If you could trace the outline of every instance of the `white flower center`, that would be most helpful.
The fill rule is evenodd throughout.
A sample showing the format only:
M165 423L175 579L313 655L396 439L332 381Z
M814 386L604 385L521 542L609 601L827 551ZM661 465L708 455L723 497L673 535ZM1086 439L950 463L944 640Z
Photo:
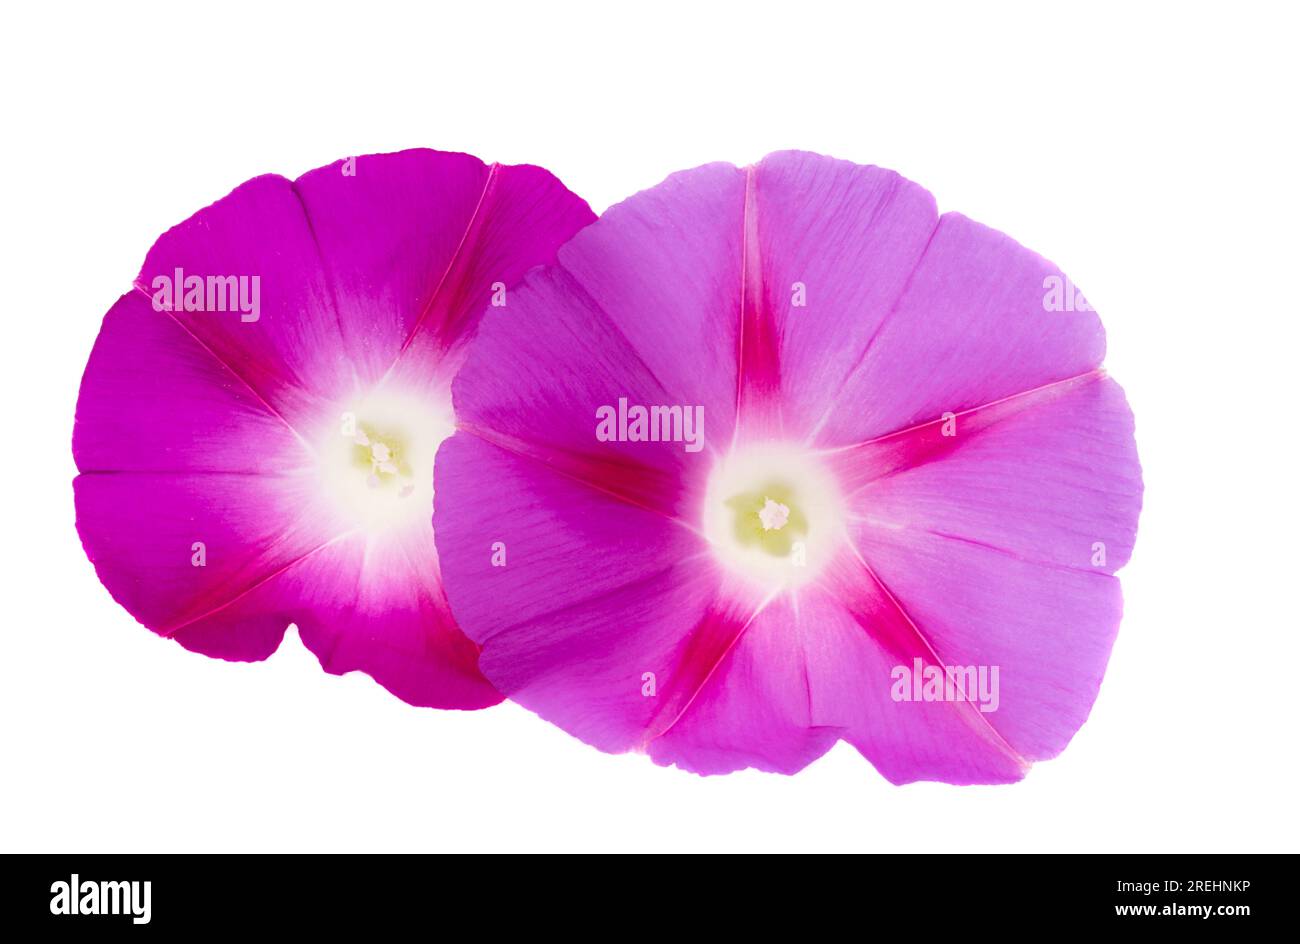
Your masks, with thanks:
M729 569L769 590L798 586L814 577L839 547L844 535L845 511L835 479L816 457L800 446L773 443L733 452L714 467L709 476L704 502L703 531L719 560Z
M319 448L321 480L327 500L349 526L375 532L416 524L429 525L432 513L434 457L441 442L454 432L449 405L442 407L428 403L425 397L407 397L385 391L339 405L335 425L319 437L323 447Z

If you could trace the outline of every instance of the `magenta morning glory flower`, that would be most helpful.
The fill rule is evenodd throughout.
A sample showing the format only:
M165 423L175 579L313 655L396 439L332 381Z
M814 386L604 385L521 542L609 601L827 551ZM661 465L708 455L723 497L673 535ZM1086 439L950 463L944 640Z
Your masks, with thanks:
M447 609L431 533L432 465L438 443L454 428L448 388L485 305L512 305L508 287L593 217L586 205L540 167L485 165L469 155L416 150L348 159L289 180L274 175L255 178L158 239L133 287L108 313L84 374L74 434L77 523L85 549L110 593L146 627L198 652L230 660L260 660L273 653L291 621L328 672L362 670L409 703L442 707L481 708L501 698L476 669L477 647L460 633Z
M952 212L939 217L929 192L891 172L802 153L776 153L747 170L720 163L681 173L613 208L559 251L557 265L528 275L505 312L489 312L453 390L460 430L439 451L435 527L450 603L465 632L481 646L480 667L500 691L602 751L644 750L657 762L709 774L749 767L793 773L845 739L892 781L1008 782L1063 748L1091 710L1121 616L1118 570L1132 549L1142 490L1131 416L1120 387L1103 372L1104 332L1093 310L1055 266L999 233Z

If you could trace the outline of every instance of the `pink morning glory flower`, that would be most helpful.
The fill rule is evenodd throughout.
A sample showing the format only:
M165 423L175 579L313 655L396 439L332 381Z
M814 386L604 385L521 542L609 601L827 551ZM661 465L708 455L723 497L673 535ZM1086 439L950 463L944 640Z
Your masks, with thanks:
M894 173L804 153L777 153L746 169L720 163L677 174L609 211L560 250L557 264L527 276L506 312L489 312L453 389L459 427L438 453L435 528L450 604L466 633L481 646L480 667L501 692L603 751L642 750L657 762L709 775L747 767L795 773L843 738L894 782L1008 783L1064 748L1093 705L1121 616L1118 570L1132 552L1142 489L1131 415L1120 387L1103 372L1104 330L1089 304L1055 266L1001 234L952 212L939 216L930 193Z
M107 313L83 378L73 439L77 524L86 552L111 595L148 628L197 652L230 660L261 660L274 652L291 622L328 672L364 671L401 698L418 705L477 709L501 699L476 668L477 647L460 633L447 609L431 532L432 466L438 445L454 428L448 387L485 306L509 310L511 285L531 266L553 260L555 249L593 217L586 205L540 167L487 165L470 155L414 150L348 159L289 180L276 176L257 177L160 237L133 286Z

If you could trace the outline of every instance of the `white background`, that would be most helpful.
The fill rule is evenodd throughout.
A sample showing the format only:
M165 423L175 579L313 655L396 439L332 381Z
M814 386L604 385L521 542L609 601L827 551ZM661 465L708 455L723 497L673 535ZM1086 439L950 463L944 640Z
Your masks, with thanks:
M1299 309L1295 21L1283 5L898 5L625 4L388 8L370 1L277 10L267 3L70 9L9 5L1 41L4 294L0 696L0 849L44 851L289 850L834 850L1297 851L1297 696L1297 321ZM705 780L631 756L603 756L513 705L473 714L406 707L363 676L326 676L291 631L269 662L237 666L191 654L139 627L101 588L74 535L70 438L79 378L103 314L130 282L155 236L248 178L268 170L293 176L344 155L425 145L549 167L598 211L676 170L719 159L743 163L794 146L896 169L934 191L940 203L1001 229L1064 266L1109 327L1109 369L1125 386L1135 413L1147 492L1135 555L1125 571L1126 617L1093 715L1064 753L1012 787L891 786L845 744L793 778L749 772Z

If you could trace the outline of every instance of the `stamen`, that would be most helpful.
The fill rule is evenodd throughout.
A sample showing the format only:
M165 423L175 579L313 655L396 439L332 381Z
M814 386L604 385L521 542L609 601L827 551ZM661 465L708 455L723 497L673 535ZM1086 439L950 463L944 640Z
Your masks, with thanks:
M764 530L779 530L789 521L790 511L788 506L775 501L769 497L765 499L765 504L758 514Z

